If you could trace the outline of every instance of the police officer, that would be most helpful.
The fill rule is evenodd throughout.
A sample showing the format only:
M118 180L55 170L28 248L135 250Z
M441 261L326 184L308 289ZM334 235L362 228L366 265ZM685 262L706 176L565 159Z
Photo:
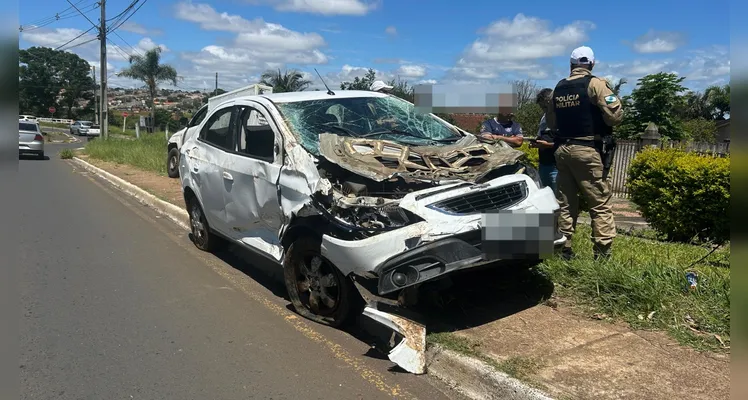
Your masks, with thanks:
M611 202L611 188L604 171L603 156L607 154L603 142L609 144L612 137L612 127L622 123L623 111L620 99L615 95L607 81L591 74L595 63L594 54L591 48L584 46L573 50L570 61L571 73L569 77L559 81L552 94L552 105L546 113L546 122L549 129L556 130L555 155L558 172L557 180L558 190L557 197L560 205L559 230L568 238L561 256L570 260L574 255L571 246L571 240L574 229L574 221L579 212L579 192L583 195L588 205L591 218L593 247L595 259L609 257L616 231Z

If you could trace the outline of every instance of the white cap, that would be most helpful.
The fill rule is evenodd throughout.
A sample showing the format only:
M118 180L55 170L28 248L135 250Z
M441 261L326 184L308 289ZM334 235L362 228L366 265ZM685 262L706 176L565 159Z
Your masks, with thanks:
M585 46L581 46L573 50L571 54L570 60L571 64L576 65L584 65L593 64L595 60L593 50L589 47Z
M383 81L379 80L374 82L373 82L370 88L371 91L378 91L384 89L389 90L393 89L393 86L386 85Z

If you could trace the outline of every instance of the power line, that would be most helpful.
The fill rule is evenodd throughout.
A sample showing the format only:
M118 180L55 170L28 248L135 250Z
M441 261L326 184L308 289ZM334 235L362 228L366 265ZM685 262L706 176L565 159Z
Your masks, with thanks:
M143 2L131 13L120 23L115 25L116 26L110 27L106 32L110 32L115 30L130 19L141 7L147 3L147 0L143 0Z
M120 39L136 53L137 55L142 56L142 55L135 47L131 45L123 38L116 32L110 32L113 33Z
M31 31L45 27L54 23L58 21L78 17L79 15L76 11L72 14L63 16L59 16L51 20L45 22L34 24L28 24L19 28L19 32L24 32ZM98 3L81 8L81 11L85 13L91 12L99 7Z
M84 45L89 43L95 41L99 40L99 38L92 38L92 39L76 44L65 49L63 50L67 50Z
M42 27L38 25L46 26L56 21L69 18L76 16L76 13L70 11L74 8L71 6L57 13L53 16L48 17L40 19L28 24L20 26L19 31L38 29L36 28ZM85 6L82 6L82 8L92 7L97 8L99 4L96 3ZM88 0L80 0L75 3L76 6Z
M83 16L90 22L93 26L98 28L98 25L95 23L76 7L70 0L65 0L73 7Z
M111 18L107 19L107 22L109 22L115 19L119 18L137 4L140 0L134 0L130 5L123 10L123 11Z
M83 32L77 36L63 44L63 45L57 47L55 50L59 50L63 47L72 42L76 40L89 32L95 28L93 27L92 27L87 30Z

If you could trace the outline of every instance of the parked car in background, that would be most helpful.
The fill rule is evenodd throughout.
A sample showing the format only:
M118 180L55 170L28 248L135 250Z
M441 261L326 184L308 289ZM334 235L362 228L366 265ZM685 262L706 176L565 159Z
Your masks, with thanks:
M37 119L35 116L31 115L20 115L19 118L19 120L28 121L37 121Z
M97 137L101 135L100 125L92 124L89 128L86 135L90 137Z
M207 113L208 105L205 105L196 112L186 126L174 133L169 139L167 143L167 168L168 176L172 178L177 178L179 175L180 149L185 137L189 136L193 132L197 129L204 119Z
M87 136L89 130L93 124L91 121L76 121L70 125L70 134L73 135L83 136Z
M224 101L212 107L194 133L185 138L180 148L179 173L196 247L209 252L221 243L235 243L282 265L289 297L296 311L306 318L337 327L362 310L362 299L404 306L419 286L449 277L452 273L488 264L516 263L518 259L534 261L552 256L554 247L566 242L555 226L558 204L551 188L541 188L538 175L523 153L502 143L487 143L435 116L417 112L413 104L393 96L374 92L341 90L336 92L314 91L245 96Z
M38 123L34 121L23 120L19 120L19 155L28 154L34 154L40 159L45 159L44 146L45 141L42 132Z

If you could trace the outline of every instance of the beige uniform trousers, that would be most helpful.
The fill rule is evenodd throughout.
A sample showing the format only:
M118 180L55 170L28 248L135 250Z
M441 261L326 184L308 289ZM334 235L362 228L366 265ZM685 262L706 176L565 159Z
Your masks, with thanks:
M609 252L613 241L616 235L616 230L611 201L612 194L610 182L603 179L603 166L601 157L594 147L572 144L563 144L556 150L555 155L558 170L557 181L557 198L560 205L559 230L567 238L566 247L571 247L571 239L575 229L574 222L579 213L579 193L584 196L589 207L592 230L592 240L595 252L604 253Z

